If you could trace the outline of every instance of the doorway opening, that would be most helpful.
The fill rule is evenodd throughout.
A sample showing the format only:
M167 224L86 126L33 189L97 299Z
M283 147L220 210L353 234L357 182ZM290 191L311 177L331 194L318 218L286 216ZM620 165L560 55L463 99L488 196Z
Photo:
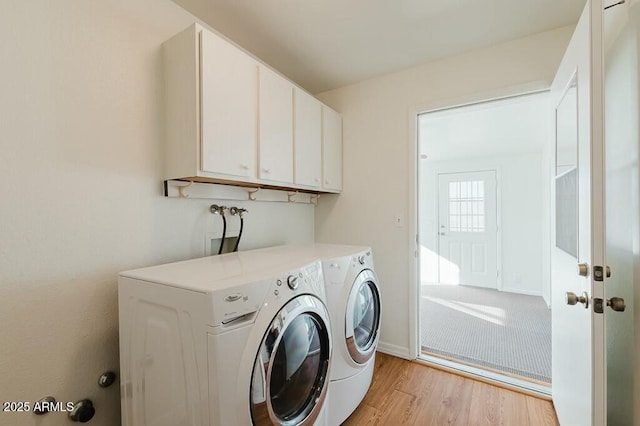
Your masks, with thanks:
M551 338L549 228L549 208L550 186L548 166L550 139L549 92L538 92L422 113L418 114L417 144L418 148L417 183L419 280L420 286L419 321L421 358L455 368L550 395L551 375Z

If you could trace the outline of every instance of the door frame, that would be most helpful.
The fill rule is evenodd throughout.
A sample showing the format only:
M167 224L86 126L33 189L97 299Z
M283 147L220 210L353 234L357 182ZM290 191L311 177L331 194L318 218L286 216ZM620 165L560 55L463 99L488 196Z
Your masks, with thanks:
M418 118L420 114L432 112L475 104L500 100L508 98L546 92L550 91L550 81L533 81L528 83L483 91L470 95L451 98L412 106L408 108L409 142L409 171L408 175L409 203L408 221L409 239L409 253L413 254L409 260L409 355L414 359L421 359L420 330L420 292L419 239L420 231L418 223L418 197L420 189L418 179L418 164L420 157L418 142ZM537 386L533 386L528 382L515 379L505 383L499 378L484 375L472 368L461 370L459 365L454 366L438 363L437 367L453 370L457 373L465 375L469 377L549 399L549 391ZM424 360L428 364L437 364L432 360ZM550 270L548 276L542 277L550 280ZM549 208L548 214L550 219L551 212ZM551 233L550 228L544 231ZM551 122L549 139L551 135Z
M503 291L502 254L502 223L501 210L502 206L501 187L501 167L496 165L491 167L474 169L464 168L433 168L436 178L435 184L437 185L435 193L437 213L439 217L440 202L439 183L439 175L450 174L468 173L479 172L495 172L496 184L496 267L497 271L496 284L496 290ZM440 239L437 235L437 240L438 255L440 252ZM438 265L438 277L440 273ZM420 275L418 275L417 279L420 279Z

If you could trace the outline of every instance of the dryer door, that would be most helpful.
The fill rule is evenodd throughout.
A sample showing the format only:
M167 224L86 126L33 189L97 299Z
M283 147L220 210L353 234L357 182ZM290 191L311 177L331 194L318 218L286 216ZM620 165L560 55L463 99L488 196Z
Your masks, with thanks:
M376 276L372 270L365 269L359 274L352 285L347 302L346 308L345 327L346 346L352 359L359 364L364 364L372 357L375 352L380 322L380 299Z
M276 315L264 336L253 368L250 399L252 420L254 425L311 425L318 416L323 404L328 386L329 368L332 349L330 336L329 315L324 304L316 296L303 295L290 300Z

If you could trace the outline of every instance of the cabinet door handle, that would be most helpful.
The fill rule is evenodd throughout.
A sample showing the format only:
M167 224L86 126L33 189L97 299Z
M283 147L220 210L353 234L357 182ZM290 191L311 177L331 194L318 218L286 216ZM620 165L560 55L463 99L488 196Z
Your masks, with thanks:
M267 174L271 172L270 169L264 168L262 169L263 173L267 173Z
M248 170L249 168L247 164L242 164L241 163L240 168L244 170Z
M314 182L319 183L320 183L320 179L316 177L315 179L314 177Z

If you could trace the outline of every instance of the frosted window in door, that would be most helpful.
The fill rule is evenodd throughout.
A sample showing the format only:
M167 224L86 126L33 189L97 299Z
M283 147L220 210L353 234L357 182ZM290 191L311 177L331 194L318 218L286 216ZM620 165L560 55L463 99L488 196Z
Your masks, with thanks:
M449 182L449 228L450 232L485 232L485 195L484 181L459 181Z

